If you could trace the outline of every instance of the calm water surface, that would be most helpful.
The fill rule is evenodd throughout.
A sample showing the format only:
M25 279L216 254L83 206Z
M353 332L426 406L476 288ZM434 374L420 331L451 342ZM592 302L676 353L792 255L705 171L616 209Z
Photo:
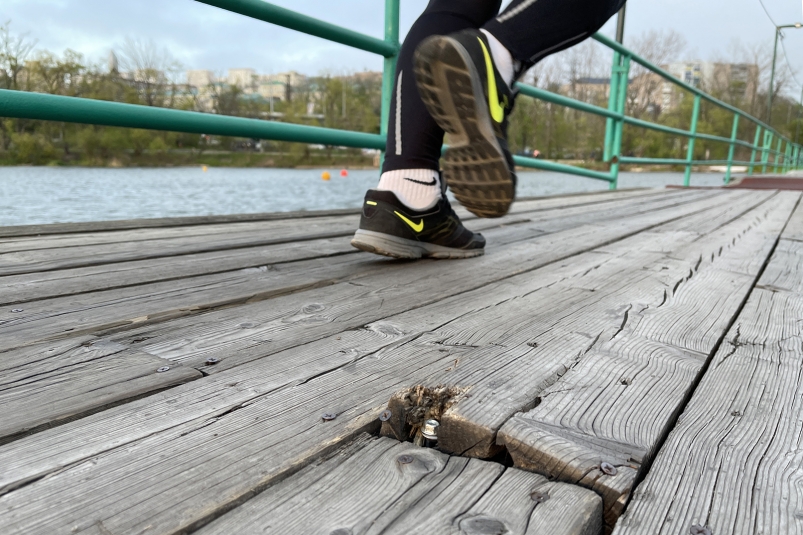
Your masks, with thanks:
M152 169L148 168L113 169L38 167L0 167L0 226L122 219L230 214L360 207L366 189L374 186L379 178L376 170L350 171L348 177L339 177L339 170L333 169L331 181L321 181L321 170L210 168L206 173L200 167ZM607 184L596 180L548 172L524 172L519 175L518 196L538 196L607 189ZM619 188L645 187L656 188L682 183L682 173L621 173ZM692 184L700 186L720 186L723 181L723 174L693 174Z

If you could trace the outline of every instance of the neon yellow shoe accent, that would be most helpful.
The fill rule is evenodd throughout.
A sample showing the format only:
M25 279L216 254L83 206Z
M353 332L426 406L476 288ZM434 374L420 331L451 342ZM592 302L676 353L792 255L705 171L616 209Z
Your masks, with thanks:
M374 206L378 205L377 204L377 203L373 201L366 201L366 204Z
M417 224L407 218L403 215L396 211L393 212L406 223L417 233L423 232L424 226L424 222L422 218L418 224Z
M497 86L494 74L492 61L489 53L482 39L478 37L480 43L483 51L485 61L488 86L488 96L490 113L494 121L501 124L504 119L504 109L499 103Z

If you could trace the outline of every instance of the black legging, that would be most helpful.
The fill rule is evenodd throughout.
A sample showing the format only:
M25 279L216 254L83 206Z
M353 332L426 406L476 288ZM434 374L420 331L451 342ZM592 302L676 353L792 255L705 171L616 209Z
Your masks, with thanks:
M382 171L417 168L438 170L444 132L431 117L419 97L412 69L414 52L419 43L431 35L444 35L470 28L483 28L495 36L526 69L545 57L576 44L593 34L624 4L626 0L515 0L497 17L502 0L432 0L411 28L400 50L389 117L386 155ZM397 123L397 107L401 110ZM400 141L397 149L396 139Z

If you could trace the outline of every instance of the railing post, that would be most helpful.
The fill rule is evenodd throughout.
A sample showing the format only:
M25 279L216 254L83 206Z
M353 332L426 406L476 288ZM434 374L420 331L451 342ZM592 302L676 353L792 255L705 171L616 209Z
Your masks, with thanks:
M732 129L731 141L729 149L728 159L728 163L726 173L724 180L725 184L729 184L731 177L731 170L735 149L735 143L737 136L739 120L739 114L734 114L734 119Z
M395 77L396 66L398 54L399 42L399 16L400 0L385 0L385 25L384 38L386 42L396 47L397 53L390 57L385 57L384 60L382 84L382 89L380 134L385 138L388 131L388 124L390 108ZM380 171L384 160L385 151L382 151L380 161Z
M778 174L778 161L781 156L781 150L783 139L779 136L776 147L773 164L773 174Z
M688 143L687 162L684 178L684 187L689 187L690 183L690 178L694 156L694 149L696 138L701 99L700 94L695 94L693 106L693 111L691 121L690 133L691 135Z
M618 178L622 148L624 119L616 119L612 128L613 134L611 148L611 164L610 175L612 179L609 185L609 189L613 190L618 187ZM617 91L614 111L624 117L626 108L626 104L630 63L630 56L623 56L621 62L621 66L614 65L614 70L617 74L618 79L616 87Z
M787 173L790 165L791 147L790 143L787 140L785 147L783 160L782 173Z
M617 112L616 106L618 101L618 92L619 72L621 60L621 56L618 52L614 51L609 90L609 94L608 111ZM604 147L603 162L609 162L613 151L614 124L614 118L606 118L606 125Z
M766 174L767 170L768 163L769 157L769 149L770 151L773 135L772 131L766 130L764 132L764 138L762 152L762 174Z
M761 136L762 127L756 124L756 129L754 138L754 142L751 151L750 163L748 171L748 176L752 176L754 171L754 166L756 153Z

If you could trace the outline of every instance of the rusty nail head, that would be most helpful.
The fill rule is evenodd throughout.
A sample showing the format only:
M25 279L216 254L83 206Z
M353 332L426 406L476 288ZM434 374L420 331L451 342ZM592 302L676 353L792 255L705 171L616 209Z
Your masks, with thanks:
M607 475L613 476L617 475L618 471L616 467L611 464L606 462L602 462L600 466L601 471Z
M204 362L208 365L213 365L218 363L219 361L220 363L220 359L212 357L210 357Z
M547 493L535 490L530 495L531 499L538 504L543 503L551 498Z
M334 420L337 416L336 414L327 412L327 413L322 414L322 416L321 416L324 421L329 421Z
M162 373L167 371L171 369L170 368L169 366L163 366L156 370L158 373Z
M409 464L413 462L414 458L410 455L402 455L397 458L397 459L400 464Z
M696 524L691 526L690 531L691 535L712 535L712 531L707 527L701 526Z
M384 422L388 421L391 417L393 413L388 409L386 409L381 412L379 417L380 421Z
M25 311L22 309L12 309L11 312L14 313L19 313Z

